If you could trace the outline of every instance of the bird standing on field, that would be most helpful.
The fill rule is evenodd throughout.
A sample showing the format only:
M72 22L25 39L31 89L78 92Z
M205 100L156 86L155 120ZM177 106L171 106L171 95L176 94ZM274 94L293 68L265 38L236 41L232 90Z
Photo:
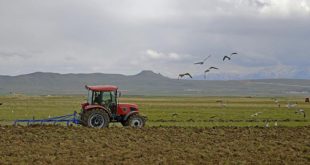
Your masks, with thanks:
M269 126L269 121L266 121L265 126L267 129Z
M291 108L298 106L297 102L294 104L289 103L285 106L290 109Z
M257 116L263 112L257 112L251 115L251 117L253 117Z
M304 110L303 109L300 109L294 113L296 114L300 113L298 114L303 114L304 118L306 118L306 114Z

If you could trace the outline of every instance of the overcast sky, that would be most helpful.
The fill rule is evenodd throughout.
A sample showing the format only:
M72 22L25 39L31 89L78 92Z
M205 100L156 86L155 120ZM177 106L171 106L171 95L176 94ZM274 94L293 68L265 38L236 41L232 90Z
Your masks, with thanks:
M218 66L220 70L211 72L209 77L226 76L232 79L239 77L247 78L248 75L256 75L260 78L292 78L296 77L309 79L310 67L310 0L169 0L40 0L0 0L0 75L15 75L39 71L63 73L88 73L97 72L106 73L135 74L143 70L150 70L172 78L177 77L178 73L189 72L194 75L201 75L205 69L211 66ZM192 64L211 54L212 56L204 66L196 66ZM240 53L233 57L231 61L222 62L222 57L232 52Z

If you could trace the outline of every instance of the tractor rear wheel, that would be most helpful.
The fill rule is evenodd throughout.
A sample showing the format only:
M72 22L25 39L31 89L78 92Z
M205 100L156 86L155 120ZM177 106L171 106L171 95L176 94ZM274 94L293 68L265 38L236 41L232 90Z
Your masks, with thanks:
M103 110L99 109L96 109L88 111L82 114L84 115L81 117L83 125L82 123L82 125L95 128L101 128L108 127L110 120L108 113Z
M135 128L141 128L145 126L145 122L146 122L145 118L139 115L133 115L129 117L127 121L123 122L122 121L123 126L129 126Z

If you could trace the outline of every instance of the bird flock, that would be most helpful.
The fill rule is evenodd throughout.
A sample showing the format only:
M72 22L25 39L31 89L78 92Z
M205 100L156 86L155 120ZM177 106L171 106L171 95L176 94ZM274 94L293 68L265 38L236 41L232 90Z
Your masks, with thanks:
M206 79L206 74L212 71L213 70L217 70L220 68L213 66L211 66L205 70L204 71L204 79ZM195 62L194 65L204 65L209 58L211 58L212 55L210 55L208 56L201 61ZM239 54L236 52L234 52L229 55L230 56L225 55L222 60L224 61L231 60L232 58L232 56ZM186 72L187 73L181 73L178 75L178 79L180 79L186 76L190 77L188 78L193 78L193 77L190 73Z
M294 103L288 102L285 107L289 109L293 109L295 110L295 114L299 114L303 115L304 118L306 118L306 113L303 109L299 109L298 107L298 103L296 102ZM274 102L280 109L281 105L278 99L276 98L271 98Z

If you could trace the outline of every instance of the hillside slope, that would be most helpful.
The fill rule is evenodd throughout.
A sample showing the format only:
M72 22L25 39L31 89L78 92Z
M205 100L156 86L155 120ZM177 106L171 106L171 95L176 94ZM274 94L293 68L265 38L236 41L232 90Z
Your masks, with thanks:
M84 94L85 92L84 85L111 84L119 86L121 90L127 91L126 95L190 95L197 96L201 95L216 96L220 95L225 96L238 96L242 95L247 96L267 96L276 95L280 96L287 95L300 95L304 96L310 94L310 80L294 79L273 79L251 80L229 80L225 81L219 80L181 80L171 79L155 73L151 71L143 71L136 75L106 74L102 73L80 74L68 74L48 73L38 72L16 76L0 76L0 94L4 95L12 93L17 93L37 95L74 94Z

